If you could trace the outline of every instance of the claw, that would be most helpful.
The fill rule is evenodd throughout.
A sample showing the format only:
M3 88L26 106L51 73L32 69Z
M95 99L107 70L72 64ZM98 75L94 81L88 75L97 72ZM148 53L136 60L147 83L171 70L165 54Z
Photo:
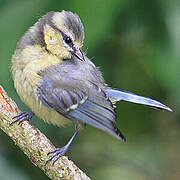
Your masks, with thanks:
M17 122L22 123L24 121L29 120L33 117L34 113L32 112L22 112L17 115L18 116L13 117L13 121L9 124L11 125Z
M63 146L65 147L55 149L49 152L47 155L52 154L48 160L47 159L46 164L50 162L54 157L55 159L53 161L53 166L54 164L59 158L65 154L68 148L69 147Z
M61 148L57 148L49 152L47 155L52 154L46 162L47 165L52 159L54 159L53 162L53 166L55 162L62 156L66 153L69 147L74 139L78 133L79 132L77 129L76 131L69 141L65 146Z
M53 165L54 165L57 160L62 156L65 154L61 153L60 154L59 153L55 159L54 158Z
M57 148L53 150L46 154L48 155L56 152L61 148Z

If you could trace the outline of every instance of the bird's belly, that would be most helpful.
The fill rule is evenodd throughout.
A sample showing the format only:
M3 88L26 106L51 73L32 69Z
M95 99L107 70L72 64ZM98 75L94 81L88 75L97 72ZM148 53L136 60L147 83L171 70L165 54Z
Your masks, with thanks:
M14 77L14 84L18 94L23 102L29 107L32 111L36 115L41 119L48 123L50 123L59 126L63 126L70 123L71 121L66 118L54 110L45 106L45 105L41 103L41 102L36 94L35 90L34 85L29 82L27 76L22 76L22 73L19 73L17 72Z

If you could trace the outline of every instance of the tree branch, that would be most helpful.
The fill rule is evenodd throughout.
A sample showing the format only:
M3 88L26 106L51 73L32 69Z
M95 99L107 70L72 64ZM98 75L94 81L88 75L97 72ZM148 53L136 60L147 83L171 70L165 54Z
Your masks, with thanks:
M25 121L19 124L20 123L14 123L14 124L10 126L11 121L12 123L12 118L17 115L20 111L17 106L15 102L9 97L2 87L1 85L0 87L0 127L15 143L28 157L34 165L39 167L48 177L54 180L59 179L67 180L72 179L76 179L77 180L81 179L90 180L90 178L86 176L86 174L79 169L76 165L65 156L62 156L53 166L51 161L46 166L46 162L48 158L47 153L56 148L54 146L45 135L40 132L37 128L33 126L27 121Z

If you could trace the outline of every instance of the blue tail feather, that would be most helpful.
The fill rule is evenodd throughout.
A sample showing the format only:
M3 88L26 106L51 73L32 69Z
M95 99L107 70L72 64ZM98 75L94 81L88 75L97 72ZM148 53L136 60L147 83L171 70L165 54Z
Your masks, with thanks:
M170 108L156 100L154 100L150 98L145 97L131 93L115 89L107 89L107 91L106 92L109 97L114 104L116 102L122 100L135 103L140 104L146 105L151 107L155 107L155 108L168 110L169 111L173 111Z

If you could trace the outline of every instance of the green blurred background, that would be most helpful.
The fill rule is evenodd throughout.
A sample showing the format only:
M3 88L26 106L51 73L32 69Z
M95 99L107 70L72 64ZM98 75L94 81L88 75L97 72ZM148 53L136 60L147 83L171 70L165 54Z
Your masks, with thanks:
M84 50L88 49L88 56L100 68L108 84L113 87L156 99L171 107L174 111L173 113L157 111L144 106L123 102L117 103L118 126L125 135L127 139L126 144L95 128L88 126L80 133L73 144L70 148L67 154L77 165L93 179L104 180L162 180L180 180L180 174L180 81L180 0L174 0L168 1L160 0L135 0L131 1L123 0L93 0L89 1L81 0L14 0L0 0L0 83L17 103L23 111L29 111L20 100L13 86L10 71L10 61L17 42L25 31L32 25L43 15L49 11L60 11L63 9L75 12L80 16L85 27L85 37ZM0 179L7 180L13 179L14 180L48 179L39 169L32 165L25 155L14 144L3 132L0 132ZM62 128L58 128L47 124L35 117L30 121L48 136L57 147L63 146L68 140L74 132L73 126Z

